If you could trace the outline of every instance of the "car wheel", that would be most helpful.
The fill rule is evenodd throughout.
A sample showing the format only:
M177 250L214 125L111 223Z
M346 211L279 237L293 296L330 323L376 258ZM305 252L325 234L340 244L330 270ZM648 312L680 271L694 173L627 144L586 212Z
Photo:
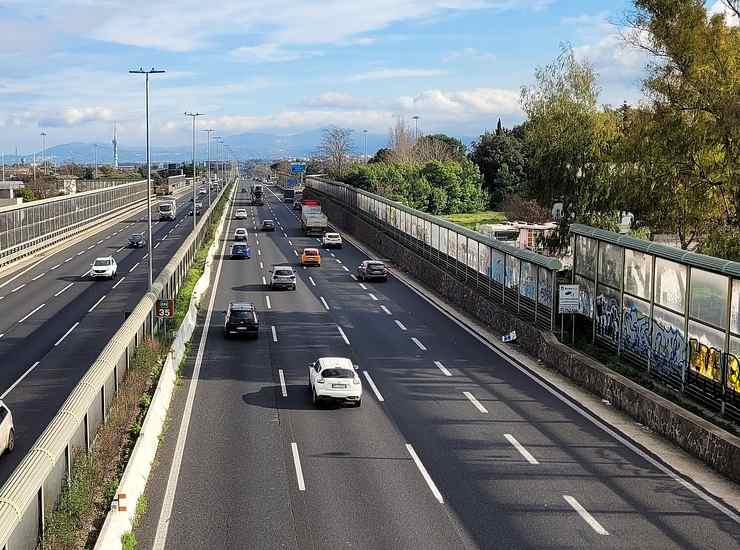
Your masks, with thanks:
M15 443L14 442L14 431L12 428L9 432L6 450L9 453L13 451Z
M361 406L362 401L361 399L357 401L356 401L354 405L355 408L360 408Z

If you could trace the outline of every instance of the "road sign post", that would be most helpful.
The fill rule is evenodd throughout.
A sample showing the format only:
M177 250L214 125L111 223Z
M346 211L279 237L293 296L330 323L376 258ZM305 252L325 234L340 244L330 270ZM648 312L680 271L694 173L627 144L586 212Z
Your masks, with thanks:
M561 341L564 341L564 315L569 314L574 315L581 312L580 289L579 284L561 284L559 287L559 291L558 310L561 316ZM572 337L574 340L574 333Z
M155 313L157 318L164 321L165 340L169 339L168 320L174 318L175 314L175 299L159 299L156 303Z

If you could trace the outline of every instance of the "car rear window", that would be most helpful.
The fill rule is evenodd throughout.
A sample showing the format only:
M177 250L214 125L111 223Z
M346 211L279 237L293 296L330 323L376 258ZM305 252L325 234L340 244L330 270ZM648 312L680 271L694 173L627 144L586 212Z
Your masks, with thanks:
M339 238L339 234L333 233L327 233L326 236L327 238L334 239Z
M385 267L385 266L383 263L379 262L371 262L367 264L368 268L373 269L381 269Z
M275 271L275 274L279 276L286 276L293 275L293 274L292 270L281 269Z
M246 250L246 246L244 245L234 245L232 248L233 251L241 252Z
M354 378L354 372L347 369L338 369L328 368L321 371L321 376L325 378L342 378L349 379Z
M139 240L143 238L143 235L141 234L132 234L130 238L134 240Z
M237 310L232 310L231 317L236 320L251 320L255 318L255 314L251 311Z
M314 256L318 255L318 252L316 250L308 249L309 250L304 250L304 254L308 256Z

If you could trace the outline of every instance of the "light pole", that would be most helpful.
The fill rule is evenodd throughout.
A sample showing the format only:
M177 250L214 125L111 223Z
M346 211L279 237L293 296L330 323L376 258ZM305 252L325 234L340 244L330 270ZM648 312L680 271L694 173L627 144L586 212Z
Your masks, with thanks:
M94 177L95 181L98 177L98 162L97 157L98 145L94 143Z
M363 158L365 163L369 162L368 161L367 152L367 136L368 130L364 128L363 132L364 144L364 153Z
M185 116L189 116L192 118L193 138L193 156L192 160L193 176L193 230L195 230L197 223L196 193L196 137L197 117L204 114L196 112L195 113L185 112Z
M222 137L218 136L214 136L214 139L218 145L217 152L218 162L216 170L217 172L217 176L218 178L219 167L221 166L222 158L222 143L223 145ZM221 179L221 186L225 185L222 177ZM221 174L223 175L223 170L221 170Z
M146 130L146 149L147 171L147 187L148 239L148 290L151 291L153 283L153 259L152 236L151 174L150 149L149 118L149 75L164 73L164 70L157 70L153 68L149 70L144 70L141 68L137 70L129 70L130 74L145 74L145 108Z
M44 173L48 175L48 171L46 170L45 157L45 139L47 135L47 133L42 131L40 135L41 136L42 146L42 157L41 161L44 168Z
M203 131L207 133L207 156L208 161L207 168L208 192L208 196L209 206L210 208L211 202L211 149L210 147L211 133L215 131L212 129L204 129Z
M413 118L415 122L415 135L414 137L415 141L418 141L418 122L421 116L415 115L411 118Z

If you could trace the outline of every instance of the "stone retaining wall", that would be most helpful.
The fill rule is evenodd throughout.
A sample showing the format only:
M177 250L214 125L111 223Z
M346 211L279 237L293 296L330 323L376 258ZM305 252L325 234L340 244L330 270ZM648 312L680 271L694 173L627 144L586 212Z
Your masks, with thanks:
M518 344L527 354L540 360L546 366L569 378L588 391L610 401L614 407L630 415L637 421L703 461L711 467L735 482L740 482L740 439L646 389L634 382L610 370L600 363L562 344L550 333L544 332L458 281L441 269L396 241L332 198L307 187L305 197L321 199L323 209L333 224L370 247L380 256L389 260L398 268L436 291L448 303L465 311L500 335L516 330Z

